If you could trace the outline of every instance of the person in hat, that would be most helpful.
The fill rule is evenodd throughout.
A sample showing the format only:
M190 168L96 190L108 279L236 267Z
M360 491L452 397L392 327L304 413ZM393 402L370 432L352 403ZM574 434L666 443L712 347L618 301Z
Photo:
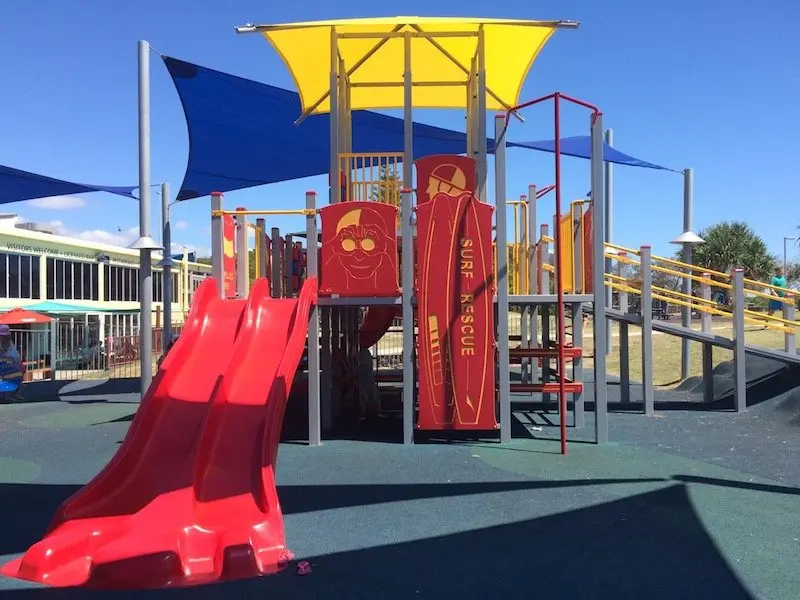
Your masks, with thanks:
M16 369L3 368L4 371L8 371L5 376L18 374L21 378L23 372L22 357L13 342L9 326L5 324L0 324L0 360L4 365L14 365ZM20 386L14 394L12 400L17 401L21 400Z

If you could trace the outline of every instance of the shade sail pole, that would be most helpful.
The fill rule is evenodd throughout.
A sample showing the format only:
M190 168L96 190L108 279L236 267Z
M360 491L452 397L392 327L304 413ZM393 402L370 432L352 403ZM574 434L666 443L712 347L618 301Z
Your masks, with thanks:
M477 131L478 153L478 173L479 199L483 202L487 202L487 138L486 115L486 68L485 45L485 33L482 26L478 32L478 41L476 53L477 63Z
M413 84L411 45L411 37L407 34L403 38L404 46L404 141L403 164L403 188L401 209L402 271L402 318L403 330L402 335L403 397L403 435L405 444L414 444L415 375L413 357L414 331L414 316L412 303L414 272L414 246L412 221L413 151Z
M339 154L338 91L339 86L338 79L338 37L336 29L332 27L330 37L330 70L329 81L330 113L329 117L330 125L330 188L329 201L331 205L339 202L341 185L340 176Z
M150 231L151 208L150 130L150 47L147 41L138 41L138 131L139 153L139 239L130 247L140 251L139 286L140 312L139 317L139 350L141 381L141 394L143 399L152 380L152 339L153 335L152 324L152 251L160 246L151 238Z

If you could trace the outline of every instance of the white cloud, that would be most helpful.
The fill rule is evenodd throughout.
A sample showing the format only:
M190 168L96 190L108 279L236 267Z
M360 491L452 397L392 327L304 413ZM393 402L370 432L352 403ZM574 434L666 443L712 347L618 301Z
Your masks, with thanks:
M35 199L28 201L29 205L37 208L51 210L67 210L80 208L86 205L86 201L82 198L77 196L54 196Z
M116 231L109 231L101 229L79 230L75 230L66 226L60 221L52 221L48 223L52 228L54 234L69 237L80 239L86 241L99 243L116 246L127 247L138 238L138 227L128 227L126 228L118 227Z
M174 224L174 228L177 230L184 230L188 229L189 225L188 221L183 220L179 220Z

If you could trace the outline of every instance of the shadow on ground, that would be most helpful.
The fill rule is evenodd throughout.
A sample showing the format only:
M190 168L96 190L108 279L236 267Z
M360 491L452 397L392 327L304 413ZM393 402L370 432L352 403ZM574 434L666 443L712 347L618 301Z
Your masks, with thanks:
M115 598L163 598L209 599L230 595L237 598L356 599L428 598L437 600L473 598L589 598L596 599L645 598L652 600L682 598L722 598L732 600L752 598L719 552L694 511L683 484L675 484L659 490L572 511L504 525L314 557L302 557L310 561L314 572L302 578L294 573L294 565L277 576L181 590L113 593ZM355 499L354 491L345 486L330 486L313 495L307 490L298 490L296 498L286 497L287 512L292 512L292 502L311 502L316 510L338 507ZM100 593L71 589L35 589L0 590L0 598L61 600L93 597ZM385 486L379 501L408 498L408 488L425 486ZM469 523L454 523L454 529L469 529ZM386 539L397 539L397 532L387 532ZM398 531L402 531L402 512L398 516ZM325 537L324 528L316 534Z

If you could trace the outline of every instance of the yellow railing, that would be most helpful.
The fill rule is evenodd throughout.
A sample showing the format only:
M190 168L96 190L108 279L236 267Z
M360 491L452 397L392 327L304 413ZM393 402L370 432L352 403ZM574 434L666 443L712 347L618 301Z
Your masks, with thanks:
M340 170L344 177L344 181L339 182L344 188L346 196L343 200L358 201L375 201L399 206L402 187L402 153L340 153L339 158Z

